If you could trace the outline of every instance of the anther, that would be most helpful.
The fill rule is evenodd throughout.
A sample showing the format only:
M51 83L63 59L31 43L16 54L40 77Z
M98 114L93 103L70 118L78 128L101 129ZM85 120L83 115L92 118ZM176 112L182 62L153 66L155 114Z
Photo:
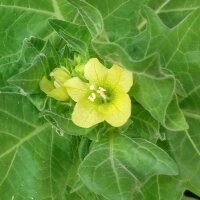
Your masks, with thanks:
M89 89L90 87L90 90L94 90L95 88L95 86L94 85L90 85Z
M96 98L96 94L95 93L91 93L91 95L87 98L91 101L92 101L93 103Z
M101 87L98 88L98 89L103 92L104 92L106 91L107 90Z
M96 99L96 95L97 94L93 93L91 95L93 99Z
M88 99L93 102L94 102L94 99L90 96L89 95Z

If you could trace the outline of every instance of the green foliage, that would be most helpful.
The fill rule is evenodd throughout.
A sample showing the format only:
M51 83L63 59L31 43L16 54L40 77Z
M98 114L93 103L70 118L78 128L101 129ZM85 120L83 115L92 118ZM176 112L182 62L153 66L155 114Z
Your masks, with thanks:
M0 47L0 139L1 143L0 154L0 200L41 200L46 199L63 200L170 200L188 199L183 197L184 190L188 189L200 196L200 181L198 175L200 171L200 85L200 27L200 2L196 0L178 0L174 1L166 0L121 0L115 1L103 0L28 0L0 0ZM132 113L128 122L120 128L115 128L103 123L87 129L76 126L70 118L75 104L72 100L65 102L60 102L48 97L40 90L39 83L43 76L48 76L54 68L63 66L67 68L71 75L84 79L81 73L76 67L86 63L89 59L96 57L107 66L117 64L133 72L134 82L129 94L132 101Z

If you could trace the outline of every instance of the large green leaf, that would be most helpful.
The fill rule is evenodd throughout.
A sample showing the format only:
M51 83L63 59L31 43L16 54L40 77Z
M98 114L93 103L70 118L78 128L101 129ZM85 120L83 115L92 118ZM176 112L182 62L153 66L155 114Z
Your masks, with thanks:
M0 35L1 37L0 46L4 48L0 48L0 56L10 56L20 50L21 44L24 38L28 37L33 35L37 37L48 37L52 32L48 25L47 18L53 18L73 20L75 13L72 6L71 6L64 0L38 1L40 2L34 0L24 1L0 0L0 14L1 18L0 27L1 30Z
M149 111L154 118L159 121L162 125L168 129L173 130L183 130L188 128L187 122L186 122L184 117L177 103L177 101L175 97L173 97L175 88L174 81L173 77L170 76L161 78L162 79L157 79L152 77L148 77L143 75L140 75L136 77L135 86L133 89L132 93L133 95L139 103L141 103L144 108Z
M162 9L159 9L158 12L160 16L163 20L168 26L173 27L179 23L182 20L191 12L199 8L200 8L200 2L195 0L189 0L191 1L185 0L177 1L165 1L163 5Z
M24 96L14 93L2 93L0 96L0 138L1 142L0 157L0 169L1 167L0 176L0 195L1 199L14 199L18 200L37 199L59 199L57 200L65 199L64 195L66 187L68 174L70 168L73 161L73 154L76 144L76 140L69 136L59 136L56 132L52 131L51 126L42 119L38 118L38 112Z
M200 125L200 113L199 106L198 102L200 101L199 89L198 88L192 92L188 97L181 102L181 106L184 111L189 127L188 131L180 132L182 133L173 134L169 132L167 135L171 149L177 162L180 169L180 178L184 184L184 187L187 188L200 195L200 182L198 178L197 174L199 174L200 158L200 139L199 135Z
M143 5L148 1L144 0L139 0L141 1L133 0L126 0L110 1L106 1L103 4L101 0L92 1L94 0L86 0L99 10L102 16L105 30L108 35L110 40L113 41L117 41L121 38L127 37L128 36L132 36L138 33L137 26L136 26L140 17L140 10Z
M0 45L0 87L4 87L8 85L6 81L11 76L18 72L18 69L21 67L18 63L18 59L23 53L21 47L23 42L25 38L32 36L43 38L48 38L52 35L53 31L49 25L48 20L50 18L55 18L59 19L73 21L77 13L73 7L68 3L64 0L57 0L43 1L45 0L38 1L32 0L26 1L0 0L0 14L1 18L0 25L0 38L1 36Z
M84 160L79 169L79 174L82 180L90 189L96 193L104 196L111 200L123 200L132 199L135 192L140 192L139 190L140 186L152 176L156 174L166 174L170 175L177 174L177 169L176 165L172 159L162 150L153 144L143 139L132 139L126 136L119 135L115 133L111 134L109 138L106 138L97 143L93 144L92 150ZM102 174L102 176L98 175Z
M152 55L151 54L156 51L159 51L161 58L161 65L166 68L175 75L182 85L183 89L188 93L200 84L199 79L196 75L200 73L199 62L199 37L198 37L200 30L198 25L200 20L199 9L196 9L187 16L182 22L172 29L164 26L156 14L152 10L145 8L145 14L148 21L148 26L146 30L138 37L132 38L132 42L133 46L137 41L137 46L142 45L143 48L138 49L136 53L143 54L142 56Z

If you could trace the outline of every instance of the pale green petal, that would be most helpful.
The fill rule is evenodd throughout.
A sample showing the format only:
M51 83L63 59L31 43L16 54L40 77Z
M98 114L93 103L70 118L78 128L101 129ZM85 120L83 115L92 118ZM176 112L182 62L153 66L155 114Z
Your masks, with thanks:
M104 110L107 112L104 112L105 117L104 115L105 121L106 121L110 124L115 127L119 127L125 124L130 116L131 114L131 101L129 97L130 96L123 92L117 92L117 93L114 100L107 105L104 106Z
M86 64L84 70L84 74L85 78L91 82L92 83L94 83L100 86L103 84L105 79L107 75L108 70L105 66L101 64L97 58L91 58Z
M123 90L124 92L128 92L130 89L133 83L133 73L130 71L126 70L126 69L114 64L111 69L108 70L108 74L105 83L111 89L119 88Z
M85 65L81 64L82 65L78 65L75 67L75 71L80 75L84 75L84 71Z
M47 93L48 96L60 101L65 101L69 99L69 96L65 87L58 87L60 88L56 88Z
M72 120L77 126L85 128L88 128L97 124L103 121L104 121L104 119L101 113L98 112L98 105L93 104L93 103L86 100L84 101L78 102L75 106L72 115Z
M54 87L51 81L49 81L44 75L43 77L39 84L40 84L40 88L43 92L47 94L49 92L54 89Z
M54 78L58 83L62 85L63 83L64 85L64 82L70 78L70 74L68 70L64 67L59 67L61 68L55 68L50 74L50 76Z
M86 98L86 100L89 95L89 88L87 84L77 77L73 77L73 78L67 80L64 85L67 89L69 95L73 100L77 102L80 101L85 98Z

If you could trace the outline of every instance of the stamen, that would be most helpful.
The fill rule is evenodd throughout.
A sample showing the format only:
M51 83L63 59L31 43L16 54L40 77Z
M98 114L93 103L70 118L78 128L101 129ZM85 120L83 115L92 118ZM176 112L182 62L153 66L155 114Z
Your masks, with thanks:
M110 98L106 95L105 91L106 93L106 89L102 88L103 87L98 87L98 89L96 89L94 85L90 85L89 89L90 87L90 91L91 90L93 91L88 98L90 101L94 102L96 98L100 98L104 101L102 102L108 102L106 101Z
M50 76L53 77L54 75L53 71L52 73L51 71Z
M105 101L107 98L107 97L104 93L100 93L100 95Z
M87 98L91 101L94 102L95 98L96 100L96 95L97 94L93 93Z
M94 99L90 96L89 95L88 99L93 102L94 102Z
M95 88L95 86L94 85L90 85L89 89L90 87L90 90L94 90Z
M101 87L99 87L99 89L100 91L105 92L107 90Z
M61 87L59 83L56 81L54 81L54 85L56 89L57 88Z
M103 92L99 90L95 91L100 94L101 93Z
M96 95L97 94L93 93L91 95L93 99L96 99Z

